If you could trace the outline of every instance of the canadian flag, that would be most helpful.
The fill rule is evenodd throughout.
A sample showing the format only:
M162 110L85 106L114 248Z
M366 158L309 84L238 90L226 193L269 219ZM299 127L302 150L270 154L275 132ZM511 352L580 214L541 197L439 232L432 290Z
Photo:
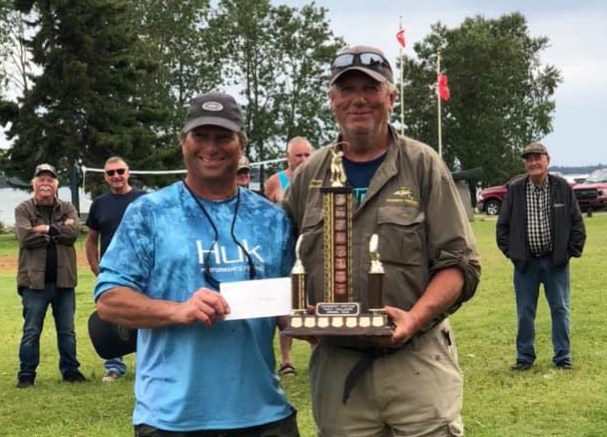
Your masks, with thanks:
M450 97L450 91L449 89L447 76L445 74L439 73L438 76L437 87L437 91L439 95L442 100L448 101Z
M401 27L399 27L399 29L397 33L396 34L396 38L401 47L404 48L405 46L405 32L403 28Z

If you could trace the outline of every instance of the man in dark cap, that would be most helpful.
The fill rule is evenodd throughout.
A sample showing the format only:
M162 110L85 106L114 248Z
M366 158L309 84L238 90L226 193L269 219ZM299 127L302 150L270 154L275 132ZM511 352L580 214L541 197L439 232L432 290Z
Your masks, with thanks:
M39 344L47 309L51 305L57 333L57 340L60 358L59 367L63 380L70 382L82 382L87 380L80 371L76 351L76 338L74 324L75 302L75 288L77 281L75 243L79 235L80 227L77 211L71 203L60 200L56 196L59 185L55 168L49 164L41 164L36 167L32 181L33 197L19 204L15 210L15 230L19 243L18 291L22 299L24 320L23 333L19 350L20 365L17 388L33 387L40 358Z
M569 332L570 296L569 258L581 256L586 237L582 214L572 189L566 179L548 173L550 159L546 146L535 141L524 148L522 154L527 175L510 184L501 208L496 228L497 246L514 265L514 286L517 310L516 363L510 368L515 371L525 371L531 368L536 358L534 345L535 335L535 320L540 283L544 284L545 295L551 312L552 323L553 363L558 369L567 370L572 366Z
M124 327L138 328L134 423L136 436L202 435L209 436L298 436L294 408L288 404L274 372L273 336L278 322L275 317L225 321L224 317L231 310L219 290L220 283L287 276L293 261L293 242L291 226L285 213L266 199L236 185L236 173L247 139L243 131L243 118L240 107L231 96L216 92L199 95L191 101L181 135L181 147L187 172L185 180L140 198L129 206L100 265L100 271L94 295L99 316L105 320Z
M480 266L474 238L450 172L433 149L412 139L400 136L388 121L397 97L391 66L381 51L372 47L357 46L346 48L337 54L331 65L329 104L339 126L339 135L335 142L313 154L302 169L295 174L283 204L302 236L301 256L307 275L307 293L312 305L323 300L323 223L323 196L320 188L330 186L332 169L353 191L352 251L357 269L352 273L353 296L365 306L367 275L371 261L368 249L372 234L379 234L378 250L385 269L383 288L387 305L384 309L394 324L393 334L377 340L367 337L323 336L311 357L310 373L313 413L320 435L357 437L399 435L464 435L460 414L463 391L463 379L457 361L455 341L446 317L474 295L480 276ZM332 164L336 146L342 151L343 172Z

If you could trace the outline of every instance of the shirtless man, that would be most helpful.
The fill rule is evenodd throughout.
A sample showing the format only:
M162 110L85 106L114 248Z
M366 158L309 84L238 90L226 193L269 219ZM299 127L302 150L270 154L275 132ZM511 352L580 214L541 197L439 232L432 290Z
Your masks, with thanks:
M276 173L267 180L265 187L265 195L272 201L276 203L280 203L289 184L293 174L296 168L307 160L313 151L313 147L307 139L303 137L294 137L287 143L286 156L288 165L287 169Z
M277 172L268 179L265 186L265 195L272 201L276 203L280 203L289 184L296 168L305 162L310 156L313 151L313 147L307 139L303 137L294 137L287 143L286 156L288 165L287 169ZM288 336L280 336L280 342L281 362L279 372L279 376L294 376L296 372L292 364L291 354L292 338Z

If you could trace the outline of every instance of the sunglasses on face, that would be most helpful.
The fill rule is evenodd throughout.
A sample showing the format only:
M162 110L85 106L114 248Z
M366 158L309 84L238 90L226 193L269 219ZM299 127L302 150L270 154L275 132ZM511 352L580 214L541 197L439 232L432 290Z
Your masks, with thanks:
M106 170L105 173L110 177L114 176L115 172L116 173L119 175L124 175L126 171L126 169L124 168L120 168L118 169Z
M380 71L383 68L391 69L390 65L384 57L376 53L359 53L357 54L343 54L336 56L331 65L332 72L356 65L367 67Z

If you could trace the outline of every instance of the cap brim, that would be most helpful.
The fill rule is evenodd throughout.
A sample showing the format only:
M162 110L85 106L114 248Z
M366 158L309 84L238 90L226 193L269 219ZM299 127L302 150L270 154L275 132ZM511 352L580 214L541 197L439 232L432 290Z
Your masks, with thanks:
M385 82L389 80L386 77L380 73L376 71L362 66L355 65L347 68L341 71L332 78L329 85L332 85L342 77L346 73L353 71L359 71L366 74L378 82Z
M522 158L524 158L529 155L535 154L542 155L540 154L549 155L545 152L541 151L528 151L523 153L519 156Z
M184 134L190 131L195 128L202 126L209 125L222 127L232 131L237 132L241 131L240 126L233 122L224 118L220 117L214 117L204 116L191 120L184 125L182 132Z
M53 178L57 179L57 174L50 170L44 169L46 170L37 171L39 172L35 173L34 177L38 177L40 175L44 173L47 173L53 176Z
M137 334L137 330L132 328L127 328L104 321L99 316L96 310L89 316L88 324L89 334L92 343L98 355L102 358L109 359L127 355L136 351Z

